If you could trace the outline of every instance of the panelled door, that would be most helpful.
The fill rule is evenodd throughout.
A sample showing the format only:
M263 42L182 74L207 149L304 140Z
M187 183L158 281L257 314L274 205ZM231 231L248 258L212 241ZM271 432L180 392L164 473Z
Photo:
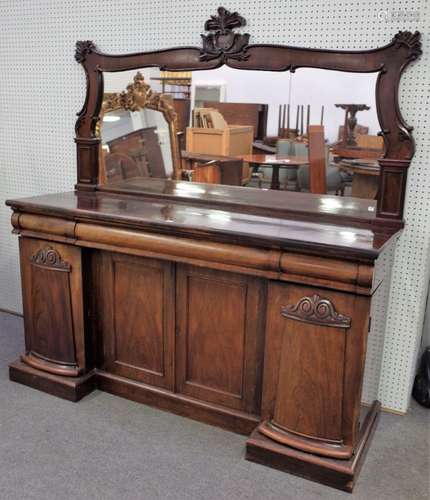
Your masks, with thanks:
M174 384L174 265L169 262L153 259L106 252L100 252L95 256L96 264L92 269L98 269L95 273L96 295L96 312L99 336L99 367L109 372L149 384L173 390Z
M260 382L261 362L257 354L262 352L262 335L264 319L257 315L264 297L264 287L260 279L232 273L199 268L186 265L178 265L177 270L176 301L176 391L206 401L251 413L256 412L259 405L258 398Z

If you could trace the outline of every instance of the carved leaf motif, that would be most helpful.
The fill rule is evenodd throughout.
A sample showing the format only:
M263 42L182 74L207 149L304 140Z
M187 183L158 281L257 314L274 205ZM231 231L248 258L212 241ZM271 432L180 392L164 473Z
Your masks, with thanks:
M421 44L420 37L421 39L421 34L417 31L413 33L408 31L399 31L394 38L395 43L398 48L404 46L408 48L410 52L409 57L412 60L417 58L422 53Z
M204 28L207 31L213 31L220 32L224 33L233 29L242 27L246 25L246 20L236 12L231 13L223 7L219 7L217 11L219 16L213 16L205 23Z
M103 109L104 113L120 108L131 111L137 111L146 107L152 109L162 112L167 120L171 123L177 119L177 115L168 97L152 90L149 84L146 83L142 74L139 71L134 77L133 82L126 87L126 91L119 93L110 93L103 103Z
M208 61L219 58L222 64L228 59L245 60L250 56L246 53L249 41L250 35L246 34L234 33L233 29L242 27L246 25L246 20L236 12L232 13L222 7L218 7L218 16L212 16L205 24L205 30L214 32L207 35L201 35L203 44L201 52L200 59L204 61Z
M322 298L316 294L310 297L303 297L294 305L288 305L281 308L281 315L287 318L314 324L342 328L349 328L351 325L351 318L337 312L332 302L328 299Z
M31 262L36 265L44 267L70 271L71 265L63 260L57 250L56 250L49 246L39 249L37 253L30 258Z
M87 55L91 53L92 51L96 49L96 48L95 44L91 41L87 40L88 41L77 41L76 43L75 58L77 62L82 63L85 61Z

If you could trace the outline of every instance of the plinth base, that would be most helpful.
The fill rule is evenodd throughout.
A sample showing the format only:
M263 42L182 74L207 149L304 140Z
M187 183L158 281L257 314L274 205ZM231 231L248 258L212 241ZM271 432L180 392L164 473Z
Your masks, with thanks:
M371 441L380 413L380 403L375 401L369 411L360 429L360 436L353 456L348 460L328 458L305 452L276 442L254 430L246 444L246 459L264 465L268 466L348 492L352 491Z
M47 373L29 366L21 361L17 360L9 365L9 376L10 380L14 381L70 401L76 402L96 388L94 373L89 373L79 377L73 377L60 376Z

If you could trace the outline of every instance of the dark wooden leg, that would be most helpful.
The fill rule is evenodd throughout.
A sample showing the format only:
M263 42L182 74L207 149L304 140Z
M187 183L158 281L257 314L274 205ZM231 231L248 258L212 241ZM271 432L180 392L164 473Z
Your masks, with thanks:
M280 189L279 174L279 166L277 165L272 165L272 174L271 185L271 189L275 190L279 190Z

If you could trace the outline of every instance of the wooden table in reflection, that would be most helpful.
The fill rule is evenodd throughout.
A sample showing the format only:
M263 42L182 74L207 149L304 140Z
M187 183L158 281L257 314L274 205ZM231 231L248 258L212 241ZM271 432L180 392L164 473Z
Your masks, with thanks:
M338 168L352 175L352 196L354 197L370 199L375 199L378 192L380 171L380 167L377 161L373 160L364 159L348 160L344 159L337 164Z
M293 156L270 154L250 154L248 155L240 155L239 158L253 166L268 165L272 167L271 189L276 190L280 190L279 173L279 168L298 167L304 165L308 165L309 162L307 158L302 156Z

